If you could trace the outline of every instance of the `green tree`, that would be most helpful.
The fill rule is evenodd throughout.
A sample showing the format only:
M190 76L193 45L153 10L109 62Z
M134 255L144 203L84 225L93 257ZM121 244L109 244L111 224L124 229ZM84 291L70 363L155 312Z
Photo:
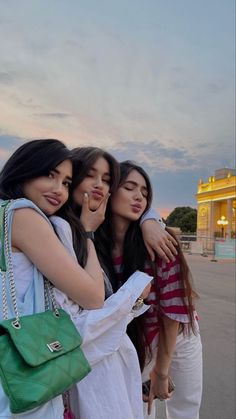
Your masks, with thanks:
M189 207L177 207L171 212L167 218L166 222L167 226L174 227L178 227L184 232L196 232L197 222L197 210L193 208Z

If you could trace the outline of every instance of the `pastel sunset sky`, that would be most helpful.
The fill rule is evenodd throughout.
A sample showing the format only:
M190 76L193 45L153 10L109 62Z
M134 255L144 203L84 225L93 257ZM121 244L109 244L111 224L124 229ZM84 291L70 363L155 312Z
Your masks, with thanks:
M113 153L120 161L129 158L141 163L151 176L155 195L154 204L164 217L177 206L196 206L195 195L199 178L206 180L217 169L224 167L234 167L235 91L234 79L235 69L235 0L36 0L0 0L0 168L11 152L25 141L34 138L59 138L69 146L94 145L102 147Z

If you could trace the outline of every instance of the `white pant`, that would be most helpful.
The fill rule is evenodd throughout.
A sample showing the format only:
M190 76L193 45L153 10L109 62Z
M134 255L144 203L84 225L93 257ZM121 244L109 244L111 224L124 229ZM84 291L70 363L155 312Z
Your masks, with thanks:
M199 332L198 331L197 336L192 333L190 336L181 334L177 337L176 347L169 370L170 375L176 387L171 398L166 403L166 413L167 419L199 419L199 411L201 402L202 390L202 346ZM149 364L145 368L143 376L145 376L144 381L145 381L153 365ZM144 409L145 413L145 419L155 419L156 415L154 411L152 413L149 417ZM157 405L158 408L159 401Z

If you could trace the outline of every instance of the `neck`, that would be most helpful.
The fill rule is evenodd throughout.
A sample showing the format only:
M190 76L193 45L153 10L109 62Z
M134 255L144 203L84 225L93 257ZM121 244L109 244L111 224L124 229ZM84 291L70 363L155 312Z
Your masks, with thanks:
M124 241L126 233L130 224L130 222L118 216L114 215L112 218L113 227L114 235L114 246L112 250L112 256L114 257L121 256L123 253Z

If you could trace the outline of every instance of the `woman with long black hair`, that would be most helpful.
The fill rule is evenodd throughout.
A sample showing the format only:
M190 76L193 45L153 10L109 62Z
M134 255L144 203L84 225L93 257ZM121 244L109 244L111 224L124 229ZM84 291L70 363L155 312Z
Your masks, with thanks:
M129 276L138 269L148 273L154 277L150 294L147 300L152 307L141 316L136 318L128 327L128 333L136 347L144 382L148 380L151 373L150 396L143 399L149 402L149 411L154 396L166 401L167 418L176 419L198 419L202 389L202 348L194 302L197 295L193 288L190 272L179 245L176 260L167 263L157 257L154 264L150 259L145 246L140 228L140 219L143 213L150 207L152 198L152 189L148 175L142 168L133 162L128 161L120 164L121 173L119 186L116 192L111 196L111 210L103 227L102 243L97 243L97 249L101 248L107 270L115 291L124 284ZM174 392L169 389L169 375L173 380L176 387ZM152 415L147 417L155 418L155 413L153 408ZM148 402L144 408L146 416Z
M97 258L93 242L89 239L87 254L87 265L82 268L68 253L56 235L49 220L51 216L61 209L68 199L72 177L71 153L64 144L57 140L51 139L29 141L17 149L6 163L0 174L0 199L3 204L7 200L12 200L8 209L8 222L11 233L11 253L17 300L17 305L21 315L26 315L45 311L43 275L50 280L52 284L66 294L82 307L88 309L102 307L104 299L104 287L102 270ZM62 397L58 396L40 407L18 415L19 418L40 419L44 417L48 419L62 419L64 411ZM5 419L16 417L10 412L8 399L0 384L0 417ZM2 291L0 291L0 317L2 321L3 306L4 300ZM7 274L7 298L10 302L9 274ZM14 317L13 306L9 306L9 318Z

